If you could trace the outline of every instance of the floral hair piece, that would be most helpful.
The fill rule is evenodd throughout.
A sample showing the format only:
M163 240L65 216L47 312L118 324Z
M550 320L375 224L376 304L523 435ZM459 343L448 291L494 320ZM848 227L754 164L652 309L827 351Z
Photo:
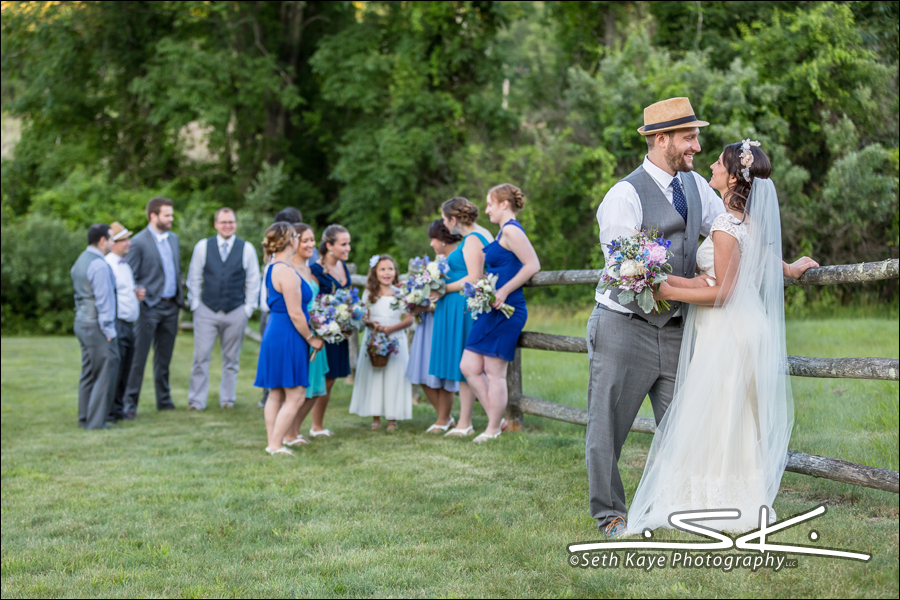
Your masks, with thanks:
M750 168L754 162L754 158L750 147L760 147L760 142L756 141L751 141L749 138L742 141L740 158L742 166L741 172L744 178L748 183L751 182L750 172Z
M369 261L369 267L374 269L377 265L379 261L381 256L377 254L371 257Z

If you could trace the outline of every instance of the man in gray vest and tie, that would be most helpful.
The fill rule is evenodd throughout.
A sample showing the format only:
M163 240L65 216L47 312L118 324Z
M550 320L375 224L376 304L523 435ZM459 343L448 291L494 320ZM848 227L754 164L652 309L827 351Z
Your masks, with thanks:
M219 395L220 408L230 409L234 406L239 368L239 359L247 321L258 306L260 278L258 258L253 245L235 236L237 223L234 211L229 208L221 208L215 213L214 226L217 232L216 236L199 241L194 248L187 279L190 305L193 312L194 351L188 398L189 410L205 410L208 395L210 362L215 341L219 337L222 356L222 371Z
M617 463L626 438L645 397L649 395L657 424L661 421L672 399L683 331L683 307L674 301L666 312L646 314L638 308L636 301L624 304L618 302L618 290L598 290L595 295L596 305L586 327L590 367L586 445L590 513L608 540L625 533L626 498ZM699 128L709 124L697 119L687 98L674 98L651 105L644 110L644 126L637 130L647 140L648 152L641 166L610 189L597 211L601 242L606 253L611 241L619 237L633 235L636 230L657 228L661 236L670 241L672 275L694 278L699 237L708 235L714 219L725 211L724 204L702 176L693 171L693 155L700 152ZM691 282L699 287L707 285L705 278L696 278Z
M82 367L78 392L78 425L86 429L108 429L106 421L114 396L119 367L119 355L116 337L116 285L114 275L104 258L111 250L113 243L111 227L106 224L93 224L88 231L88 246L75 262L70 272L73 283L76 308L74 330L81 347Z

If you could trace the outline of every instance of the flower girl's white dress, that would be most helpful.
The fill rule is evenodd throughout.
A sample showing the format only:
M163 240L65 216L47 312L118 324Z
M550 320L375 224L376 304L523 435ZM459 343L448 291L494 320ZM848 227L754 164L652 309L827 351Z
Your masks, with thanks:
M361 342L349 413L364 416L381 416L391 420L412 419L412 386L405 376L409 359L409 351L407 337L403 329L394 333L390 336L399 340L399 353L390 355L387 366L374 369L365 348L372 329L367 327ZM369 306L369 320L385 326L391 326L400 323L404 315L400 310L391 310L392 297L382 296L374 303ZM368 290L363 294L363 302L368 305Z

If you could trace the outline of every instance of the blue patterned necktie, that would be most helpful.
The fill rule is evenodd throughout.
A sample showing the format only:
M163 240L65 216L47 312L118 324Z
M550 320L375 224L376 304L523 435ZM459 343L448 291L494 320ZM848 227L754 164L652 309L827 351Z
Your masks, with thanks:
M682 217L685 222L687 221L687 213L688 211L686 199L678 177L677 176L672 179L671 187L673 188L673 203L674 207Z

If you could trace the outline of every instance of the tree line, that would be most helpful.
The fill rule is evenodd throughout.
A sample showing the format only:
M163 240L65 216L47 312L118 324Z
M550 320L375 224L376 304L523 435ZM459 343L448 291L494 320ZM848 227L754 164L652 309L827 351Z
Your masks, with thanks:
M2 105L4 117L21 120L22 137L2 163L2 330L66 331L71 321L67 262L90 222L119 220L132 229L141 227L146 199L162 194L176 201L177 229L187 245L212 233L211 213L223 204L238 209L240 235L256 242L276 209L296 205L318 229L337 221L352 231L356 263L377 252L392 252L402 261L427 250L426 226L445 199L461 194L482 205L489 187L508 180L524 189L529 202L521 217L547 269L572 269L601 267L594 214L607 189L641 162L646 146L634 130L642 123L642 108L662 98L689 95L698 115L713 124L704 130L698 167L713 163L723 144L748 137L759 139L771 157L782 206L785 257L810 254L825 265L875 260L898 256L898 8L889 2L190 2L2 3ZM531 292L551 302L575 302L578 289L553 288ZM55 246L52 256L35 258L35 236ZM879 299L896 298L896 285L873 290Z

